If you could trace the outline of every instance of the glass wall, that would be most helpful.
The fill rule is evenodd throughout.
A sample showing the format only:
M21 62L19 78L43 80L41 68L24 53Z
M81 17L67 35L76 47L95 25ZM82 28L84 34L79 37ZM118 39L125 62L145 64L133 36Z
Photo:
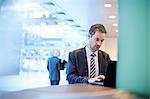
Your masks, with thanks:
M57 49L61 50L61 58L66 60L67 62L68 52L71 50L81 46L85 45L86 39L85 30L72 19L67 13L62 10L64 9L59 8L59 5L56 5L55 2L43 2L25 2L17 1L13 7L17 9L16 10L18 14L18 15L22 20L21 26L22 32L22 39L20 53L20 73L27 72L47 72L46 67L48 57L50 57L53 51L53 50ZM81 39L81 41L78 40Z
M14 88L22 83L28 84L27 86L23 84L23 87L29 87L28 83L33 82L39 82L43 81L48 80L48 72L46 67L47 65L47 59L52 55L54 50L58 49L62 52L60 58L67 61L68 55L69 52L74 49L85 46L86 39L86 35L87 31L80 25L68 14L54 2L51 0L2 0L0 3L0 34L1 32L0 41L0 75L3 79L0 83L1 84L0 89L8 89L14 86L16 86L12 88ZM11 86L7 86L7 84L4 84L5 81L12 82ZM62 73L62 77L65 81L65 70L60 73ZM8 80L8 76L6 75L10 75L11 79ZM30 84L31 88L36 84ZM16 78L16 83L13 83L15 80ZM28 78L25 81L24 78ZM36 76L33 78L34 74ZM49 85L49 82L46 84ZM7 76L5 80L5 76ZM4 75L4 77L1 76ZM19 80L18 78L19 75Z

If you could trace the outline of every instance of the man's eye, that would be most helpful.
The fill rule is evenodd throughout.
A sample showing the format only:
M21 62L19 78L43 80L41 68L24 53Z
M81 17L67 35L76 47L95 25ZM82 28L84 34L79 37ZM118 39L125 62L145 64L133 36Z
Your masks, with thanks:
M99 41L98 37L96 40L97 41Z

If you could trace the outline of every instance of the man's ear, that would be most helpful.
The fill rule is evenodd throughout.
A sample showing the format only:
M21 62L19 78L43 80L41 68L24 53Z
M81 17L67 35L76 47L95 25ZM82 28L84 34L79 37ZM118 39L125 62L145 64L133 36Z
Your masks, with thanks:
M88 40L91 36L88 32Z

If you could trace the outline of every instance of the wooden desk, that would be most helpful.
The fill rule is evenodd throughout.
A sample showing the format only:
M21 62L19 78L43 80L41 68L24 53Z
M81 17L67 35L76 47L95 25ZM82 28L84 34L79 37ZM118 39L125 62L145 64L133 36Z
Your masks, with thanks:
M118 90L107 87L93 85L87 84L72 84L68 85L59 85L46 87L30 89L26 90L18 91L14 92L4 93L0 94L0 99L118 99L120 98L116 98L115 95L118 92L116 91Z

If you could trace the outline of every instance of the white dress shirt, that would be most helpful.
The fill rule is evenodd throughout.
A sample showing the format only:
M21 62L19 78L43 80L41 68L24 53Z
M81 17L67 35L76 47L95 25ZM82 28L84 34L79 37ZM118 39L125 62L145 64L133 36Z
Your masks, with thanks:
M88 73L90 79L90 60L91 56L89 56L93 53L86 45L86 52L88 65ZM96 76L98 76L99 72L98 59L98 51L96 51L94 52L96 56L94 58L96 69Z

